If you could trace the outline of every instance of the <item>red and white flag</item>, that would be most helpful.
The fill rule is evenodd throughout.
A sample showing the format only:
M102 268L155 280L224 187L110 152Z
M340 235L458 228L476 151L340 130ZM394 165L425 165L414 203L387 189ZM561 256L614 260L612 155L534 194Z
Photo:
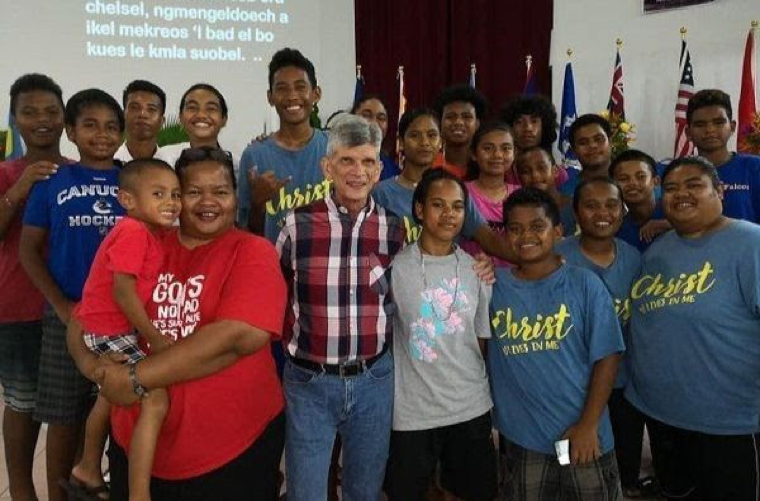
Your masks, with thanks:
M692 67L686 41L682 40L680 59L679 66L681 75L675 111L675 133L674 158L693 155L694 151L694 145L689 139L686 134L687 124L686 113L689 100L694 95L694 80Z
M407 101L405 93L404 72L404 67L399 65L397 76L399 93L399 97L398 99L399 103L397 125L406 110ZM397 162L401 166L401 158L402 154L401 149L401 138L398 134L398 127L397 130L396 144Z
M753 117L757 110L756 102L755 59L754 36L754 27L749 30L746 42L741 83L741 89L738 110L738 128L737 143L738 151L745 151L744 137L749 133L753 121Z

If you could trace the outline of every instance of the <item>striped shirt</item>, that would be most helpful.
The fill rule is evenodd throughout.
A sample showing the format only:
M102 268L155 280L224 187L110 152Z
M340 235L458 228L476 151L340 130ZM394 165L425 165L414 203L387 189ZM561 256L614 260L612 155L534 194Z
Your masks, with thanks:
M394 256L404 246L405 234L403 224L399 218L370 199L368 205L353 219L343 207L338 207L332 196L292 211L286 216L283 227L276 244L284 274L289 285L289 303L283 333L283 342L286 352L292 357L324 364L342 364L369 359L380 353L392 336L393 303L390 293L390 266Z

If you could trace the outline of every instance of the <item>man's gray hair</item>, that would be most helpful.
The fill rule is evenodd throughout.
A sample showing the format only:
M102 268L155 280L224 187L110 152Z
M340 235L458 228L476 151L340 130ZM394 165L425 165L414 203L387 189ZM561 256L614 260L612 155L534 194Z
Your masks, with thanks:
M382 133L378 125L359 116L346 113L334 119L328 134L327 155L330 156L340 147L351 148L368 144L372 146L379 152L382 140Z

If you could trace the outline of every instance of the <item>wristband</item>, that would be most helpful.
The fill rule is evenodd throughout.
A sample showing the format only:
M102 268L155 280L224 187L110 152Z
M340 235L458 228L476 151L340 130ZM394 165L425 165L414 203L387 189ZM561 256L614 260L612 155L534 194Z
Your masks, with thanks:
M133 392L140 398L143 398L147 393L147 389L138 381L136 371L137 363L129 364L129 378L132 385Z

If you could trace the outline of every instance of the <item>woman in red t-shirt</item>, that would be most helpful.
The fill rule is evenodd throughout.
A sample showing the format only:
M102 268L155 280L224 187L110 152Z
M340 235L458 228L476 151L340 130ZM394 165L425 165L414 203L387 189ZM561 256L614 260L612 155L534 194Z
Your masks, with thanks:
M274 248L266 240L233 228L237 202L232 159L228 152L211 148L193 148L185 150L176 164L182 187L182 208L179 231L170 233L164 240L165 262L147 310L160 332L177 341L173 346L130 367L95 358L84 346L76 324L69 331L69 346L81 371L101 383L101 393L114 404L129 405L137 402L142 391L168 387L171 404L158 441L151 486L153 499L270 499L275 498L280 458L284 441L284 402L268 343L280 336L287 293ZM114 407L111 419L113 442L110 455L112 499L127 499L127 470L126 455L137 414L137 407Z

